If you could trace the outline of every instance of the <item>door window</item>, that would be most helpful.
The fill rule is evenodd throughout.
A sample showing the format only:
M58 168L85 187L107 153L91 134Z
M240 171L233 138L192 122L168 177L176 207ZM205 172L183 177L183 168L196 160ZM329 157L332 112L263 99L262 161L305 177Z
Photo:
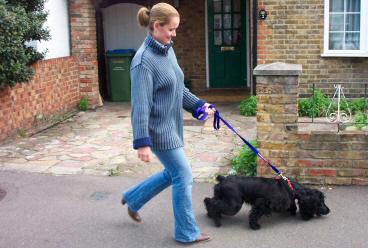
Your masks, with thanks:
M241 41L241 17L240 10L241 12L240 0L213 0L213 8L214 12L213 19L213 25L214 33L213 31L214 39L214 44L218 46L227 45L227 46L234 45L239 45Z

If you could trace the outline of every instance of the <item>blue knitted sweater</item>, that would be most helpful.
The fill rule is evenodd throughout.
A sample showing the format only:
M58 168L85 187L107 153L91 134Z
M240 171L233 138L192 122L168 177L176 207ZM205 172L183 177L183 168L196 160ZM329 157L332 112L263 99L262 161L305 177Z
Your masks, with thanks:
M187 111L192 112L203 105L205 101L198 98L190 92L184 85L184 74L179 66L173 49L172 44L164 45L155 40L151 35L148 35L143 43L136 53L131 64L131 101L132 109L131 116L134 140L133 145L134 149L138 149L139 147L150 146L155 150L165 150L177 148L183 146L183 108Z

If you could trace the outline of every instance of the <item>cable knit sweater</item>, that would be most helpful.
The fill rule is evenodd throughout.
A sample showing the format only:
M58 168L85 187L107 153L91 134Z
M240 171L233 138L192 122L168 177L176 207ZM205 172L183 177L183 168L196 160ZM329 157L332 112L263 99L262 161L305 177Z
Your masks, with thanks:
M202 107L205 101L198 98L189 91L184 85L184 74L179 66L173 49L172 44L164 45L155 40L151 35L148 35L143 43L136 53L131 64L131 99L132 109L131 116L134 140L133 145L134 149L138 149L139 147L150 146L155 150L167 150L184 146L183 137L183 108L187 111L193 113L198 107Z

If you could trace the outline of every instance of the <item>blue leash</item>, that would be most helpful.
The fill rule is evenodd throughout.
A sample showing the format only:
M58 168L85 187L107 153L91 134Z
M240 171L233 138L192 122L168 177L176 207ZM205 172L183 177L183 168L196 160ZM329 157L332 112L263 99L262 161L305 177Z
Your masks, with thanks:
M240 138L255 154L270 166L275 173L286 181L287 181L289 186L293 191L293 187L289 179L283 175L280 169L279 169L268 160L264 158L262 154L249 142L239 134L236 130L231 124L221 117L219 111L216 109L214 104L212 104L208 107L215 109L214 119L213 126L215 130L219 130L220 128L220 121L221 121ZM207 107L203 106L200 108L196 109L196 110L193 115L193 116L199 120L204 121L208 118L208 114L206 112L206 108Z

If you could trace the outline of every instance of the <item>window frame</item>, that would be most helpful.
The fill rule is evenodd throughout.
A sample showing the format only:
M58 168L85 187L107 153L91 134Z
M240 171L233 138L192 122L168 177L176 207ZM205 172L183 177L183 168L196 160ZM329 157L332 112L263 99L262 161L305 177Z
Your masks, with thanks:
M329 11L329 4L330 0L324 0L324 47L323 54L320 55L323 57L368 57L368 36L367 38L368 32L368 11L367 9L368 5L366 0L361 0L360 24L360 50L329 50Z

